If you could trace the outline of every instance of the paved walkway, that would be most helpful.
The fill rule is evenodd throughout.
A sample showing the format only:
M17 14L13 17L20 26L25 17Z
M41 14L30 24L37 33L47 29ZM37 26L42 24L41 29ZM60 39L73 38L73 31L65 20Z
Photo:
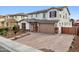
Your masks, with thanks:
M1 46L0 47L0 52L11 52L9 50Z
M8 51L3 51L5 52L11 51L12 52L41 52L41 51L31 47L17 42L10 40L0 36L0 45L1 47L0 48ZM2 51L4 50L0 50Z
M69 47L70 47L71 43L73 40L74 36L73 35L59 34L54 34L56 35L51 34L37 33L31 33L31 35L26 36L16 40L16 41L24 44L27 45L31 46L35 48L43 50L44 49L49 49L53 51L63 52L68 51Z

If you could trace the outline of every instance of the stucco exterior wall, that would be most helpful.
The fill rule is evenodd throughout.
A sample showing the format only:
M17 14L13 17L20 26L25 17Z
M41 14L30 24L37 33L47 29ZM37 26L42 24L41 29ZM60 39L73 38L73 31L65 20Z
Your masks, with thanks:
M4 18L0 18L0 27L3 28L8 27L6 25L6 21L5 16Z
M11 18L16 19L14 20L19 21L23 19L27 19L27 16L7 16L6 19Z
M48 15L47 11L45 14L45 18L43 18L43 13L36 14L28 15L28 17L26 18L30 19L34 18L37 19L41 19L39 20L43 19L47 19ZM37 18L36 16L37 14Z
M18 23L18 24L21 30L22 28L22 23L26 23L26 30L29 30L30 28L29 23L25 21L22 21Z
M64 8L64 10L58 13L61 15L59 22L57 23L57 27L59 27L59 33L61 33L61 27L72 27L72 22L70 22L70 16L66 8ZM63 18L63 16L64 16L64 17Z
M27 16L28 19L32 19L33 18L38 19L42 20L40 19L52 20L59 19L58 15L59 17L59 12L58 14L59 11L55 9L51 9L53 10L50 10L47 12L41 13L35 14L31 14ZM51 18L49 16L49 12L52 11L56 11L57 13L57 17ZM45 17L44 19L43 15L45 13ZM37 14L37 18L36 16Z
M35 14L30 14L26 17L29 19L32 19L33 18L41 20L43 19L46 20L44 19L49 20L58 20L58 24L57 22L56 24L59 29L59 31L57 32L61 33L61 27L72 27L72 22L70 22L70 14L68 12L67 8L63 8L63 10L52 9L47 12L42 13L44 12ZM49 17L49 12L51 11L56 11L56 17L52 18ZM30 29L29 26L30 25L26 25L26 27ZM43 14L45 13L45 18L43 18ZM30 23L25 22L28 24L29 24ZM22 20L22 22L23 22L23 21Z

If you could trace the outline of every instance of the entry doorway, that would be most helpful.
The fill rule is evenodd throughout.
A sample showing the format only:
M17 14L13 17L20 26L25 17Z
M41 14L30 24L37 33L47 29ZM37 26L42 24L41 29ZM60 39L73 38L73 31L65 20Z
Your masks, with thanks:
M22 29L25 30L26 30L26 23L22 23Z
M37 23L38 22L33 23L33 32L38 32L38 28Z

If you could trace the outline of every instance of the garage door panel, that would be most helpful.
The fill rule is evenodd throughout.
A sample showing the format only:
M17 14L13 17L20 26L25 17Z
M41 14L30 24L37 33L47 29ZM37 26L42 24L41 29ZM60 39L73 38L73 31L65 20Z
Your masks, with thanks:
M54 28L53 24L40 24L39 28L39 32L50 33L54 33Z

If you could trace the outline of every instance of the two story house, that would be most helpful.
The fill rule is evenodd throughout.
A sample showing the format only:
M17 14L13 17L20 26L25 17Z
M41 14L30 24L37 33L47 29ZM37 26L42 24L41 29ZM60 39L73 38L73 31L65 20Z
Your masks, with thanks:
M20 21L20 20L28 18L26 17L28 16L24 13L19 13L15 14L12 14L6 15L6 19L7 19L11 18L17 20L15 21Z
M34 32L38 32L51 33L61 33L61 28L64 27L72 27L72 22L70 20L70 13L68 7L64 6L65 7L54 7L44 10L37 11L33 12L27 14L27 19L25 19L21 20L18 24L19 24L21 29L24 28Z
M3 28L7 27L6 26L6 21L5 16L1 15L0 16L0 29Z
M28 18L26 17L28 16L24 13L19 13L15 14L11 14L5 15L6 27L10 27L11 29L14 25L18 25L17 24L20 20Z

